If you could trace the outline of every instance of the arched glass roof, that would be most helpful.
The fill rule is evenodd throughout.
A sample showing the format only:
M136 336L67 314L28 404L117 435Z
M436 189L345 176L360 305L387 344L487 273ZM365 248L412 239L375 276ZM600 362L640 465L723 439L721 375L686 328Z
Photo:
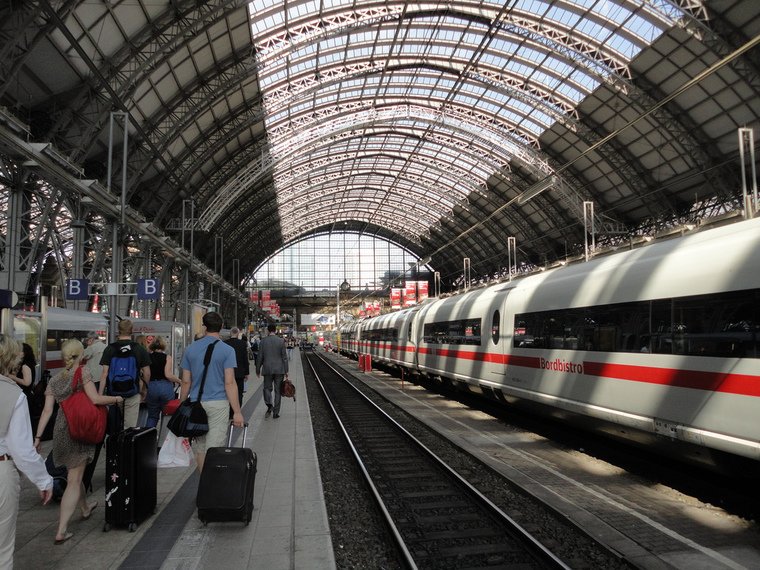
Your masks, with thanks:
M603 82L625 83L628 62L672 23L672 17L652 4L615 5L609 2L457 2L433 3L278 2L255 0L248 5L273 166L272 171L285 243L327 221L359 220L385 227L413 242L474 193L484 193L491 174L509 170L509 163L516 158L540 178L552 172L539 151L538 137L557 121L573 125L577 120L576 105ZM264 165L254 164L236 177L203 213L204 223L211 226L237 196L246 193Z
M237 281L229 268L238 267L244 282L272 253L317 233L352 231L389 240L429 262L450 285L461 272L463 257L471 258L473 275L496 275L507 266L505 238L515 236L520 259L535 266L579 252L589 231L584 222L584 204L591 204L597 241L613 246L671 224L742 208L739 150L738 127L755 128L760 116L760 4L755 0L542 0L418 2L358 0L256 0L56 2L7 2L0 10L6 24L0 42L0 165L1 187L15 189L27 179L46 182L50 197L41 201L43 221L31 220L31 209L15 210L30 228L56 225L58 231L42 233L36 251L49 259L63 250L55 240L67 242L68 211L86 224L86 255L93 257L92 278L103 280L123 173L130 239L137 248L147 239L154 254L145 257L168 273L177 259L206 279L221 267L215 281ZM119 148L111 163L114 183L107 185L110 123L113 112L128 119L129 138L123 172ZM195 229L194 253L178 236ZM226 246L219 256L215 244L222 237ZM191 205L192 220L181 217Z

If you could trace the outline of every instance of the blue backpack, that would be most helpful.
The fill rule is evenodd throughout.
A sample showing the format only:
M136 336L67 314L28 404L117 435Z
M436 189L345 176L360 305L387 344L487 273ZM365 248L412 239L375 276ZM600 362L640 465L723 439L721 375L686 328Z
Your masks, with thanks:
M107 387L110 395L117 395L126 398L136 395L139 391L139 370L137 358L130 343L129 344L116 348L116 352L112 357L109 366L107 382Z

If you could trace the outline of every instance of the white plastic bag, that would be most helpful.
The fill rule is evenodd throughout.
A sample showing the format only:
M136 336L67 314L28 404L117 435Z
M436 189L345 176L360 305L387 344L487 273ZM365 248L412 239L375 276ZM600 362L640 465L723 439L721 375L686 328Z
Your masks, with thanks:
M188 438L179 438L169 431L160 450L158 457L158 467L189 467L192 457L192 450Z

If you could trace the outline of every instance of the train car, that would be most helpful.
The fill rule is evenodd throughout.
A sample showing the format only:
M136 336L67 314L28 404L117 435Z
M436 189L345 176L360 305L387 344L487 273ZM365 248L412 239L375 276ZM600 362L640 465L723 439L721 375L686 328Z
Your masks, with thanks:
M340 353L350 357L356 358L360 352L360 321L349 321L341 324L339 331L339 343L338 350Z
M503 351L501 323L503 319L507 285L480 289L432 302L421 307L412 324L412 341L417 347L418 370L424 375L479 392L482 384L489 386L499 384L503 378Z
M31 346L37 362L35 378L40 379L45 371L54 374L63 367L60 350L63 341L72 338L84 340L90 331L96 331L103 339L107 337L108 321L102 314L52 307L43 307L40 312L2 309L2 331Z
M760 460L760 432L757 428L760 411L760 218L695 233L544 272L430 303L416 314L412 335L418 347L419 373L448 380L512 403L529 404L565 420L571 419L614 435L648 445L675 442L695 444L683 447L685 456L714 466L726 453Z
M43 370L48 370L52 376L64 366L60 351L63 342L68 339L75 338L84 341L90 331L97 332L102 339L106 340L108 335L108 320L103 314L52 307L47 307L44 312L46 314L45 323L45 342L43 364Z
M359 344L361 352L370 355L372 361L409 370L415 365L415 344L410 340L411 327L415 313L419 310L418 306L375 317L359 322L361 340Z

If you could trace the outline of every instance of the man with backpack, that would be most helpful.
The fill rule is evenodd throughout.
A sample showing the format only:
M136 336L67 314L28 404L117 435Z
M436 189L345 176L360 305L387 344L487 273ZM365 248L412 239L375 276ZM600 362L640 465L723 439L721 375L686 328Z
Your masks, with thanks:
M136 342L132 341L133 325L131 320L123 319L118 323L118 333L117 340L106 347L104 351L100 362L102 369L99 388L102 395L106 390L109 395L124 397L124 428L137 427L139 412L139 408L142 396L147 390L147 384L150 380L150 356L145 347Z

